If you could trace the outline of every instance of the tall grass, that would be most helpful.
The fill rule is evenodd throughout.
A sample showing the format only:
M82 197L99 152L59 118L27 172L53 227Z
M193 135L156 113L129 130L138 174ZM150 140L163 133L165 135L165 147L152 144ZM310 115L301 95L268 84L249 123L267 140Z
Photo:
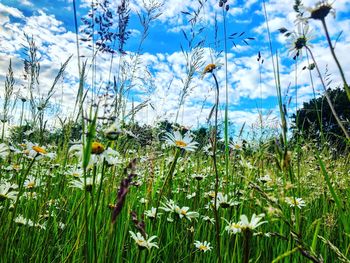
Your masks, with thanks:
M93 45L91 58L83 62L78 59L79 79L74 115L59 119L61 127L49 132L45 124L49 118L47 111L53 96L71 58L69 54L45 96L39 99L34 90L39 89L40 67L34 38L27 37L25 69L29 92L29 108L32 114L28 119L24 114L26 100L22 99L19 127L13 129L11 137L5 138L3 123L0 153L0 239L1 262L284 262L349 262L349 196L349 160L348 149L342 154L335 154L335 146L327 145L323 136L318 145L304 137L300 130L296 142L289 132L286 104L283 99L280 66L281 53L273 49L265 0L261 5L264 11L274 76L279 114L278 136L263 137L263 104L259 122L261 133L259 139L246 141L239 147L229 142L228 53L225 43L225 90L224 143L220 141L219 93L220 89L219 66L211 63L203 68L206 39L202 38L199 17L208 2L197 0L198 9L184 12L190 23L190 33L182 32L188 47L182 47L182 53L186 62L186 72L180 94L176 121L188 95L193 87L193 80L201 73L213 81L215 94L213 107L208 119L213 119L213 125L205 135L202 144L198 144L192 132L177 124L162 127L139 126L133 119L139 110L147 106L148 100L135 106L133 100L131 110L127 106L131 99L130 94L138 80L136 76L142 61L143 44L147 39L151 24L161 15L161 3L152 0L143 2L144 8L139 18L143 30L137 50L126 65L125 45L128 38L128 1L121 1L118 11L119 17L118 33L112 42L94 38L88 39ZM107 85L114 79L113 87L97 88L95 80L102 43L108 43L111 67ZM10 63L5 84L4 120L10 111L15 77ZM224 40L226 44L226 23L227 1L219 1L223 7ZM303 46L316 65L319 76L323 82L316 59L308 46ZM81 41L77 32L77 53L79 58ZM92 18L100 12L93 4L91 13ZM76 6L73 0L76 28L78 19ZM115 62L118 68L114 76L111 69ZM89 22L91 32L94 36L95 25ZM119 61L114 60L114 52L118 52ZM103 6L106 13L109 7L106 1ZM243 126L238 137L244 137ZM328 41L333 56L334 46ZM28 132L25 122L31 124ZM92 76L91 84L86 76Z

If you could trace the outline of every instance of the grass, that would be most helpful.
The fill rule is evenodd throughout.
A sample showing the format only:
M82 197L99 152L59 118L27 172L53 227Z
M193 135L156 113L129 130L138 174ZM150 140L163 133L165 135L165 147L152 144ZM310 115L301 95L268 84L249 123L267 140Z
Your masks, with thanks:
M218 127L219 84L214 63L203 72L204 41L199 40L199 35L188 35L184 32L189 49L181 48L188 67L183 80L184 88L180 94L178 114L192 88L191 83L198 72L211 75L215 83L215 104L208 119L214 119L214 123L199 144L193 133L176 124L170 127L140 127L132 121L127 122L126 105L134 83L123 75L126 70L121 67L114 82L115 95L112 100L119 105L104 105L102 100L88 101L86 70L91 66L95 73L99 49L94 49L92 65L79 61L79 88L75 102L76 116L70 116L67 121L60 119L61 128L47 132L45 111L71 57L62 65L41 109L32 89L30 101L32 118L23 117L25 99L21 100L21 115L18 128L13 129L10 137L5 138L3 130L0 148L0 241L1 262L258 262L349 262L350 235L349 208L349 160L348 149L341 154L336 154L336 146L327 144L322 133L322 140L317 144L302 135L297 135L297 140L289 133L286 109L283 101L279 76L279 56L271 49L281 125L277 138L273 136L237 143L228 141L228 99L225 103L224 132L225 143L220 143ZM144 31L136 56L130 68L135 72L141 59L142 46L150 29L149 24L160 16L158 10L162 5L155 1L150 1L145 16L139 15ZM40 68L36 60L36 47L33 38L28 38L29 45L27 63L28 85L30 89L38 80ZM6 98L3 110L7 117L11 109L14 80L10 61L6 83ZM127 5L120 9L121 27L125 35L120 37L119 50L123 51L127 38L128 10ZM199 8L186 14L191 20L191 32L197 32L197 19L207 1L199 1ZM102 106L106 117L108 110L120 113L106 121L98 115ZM348 88L341 65L337 63L345 87ZM124 61L125 54L119 53L119 61ZM132 120L137 111L133 108L130 114ZM116 44L106 43L107 51ZM306 44L299 49L311 50ZM26 132L28 124L32 128L31 133ZM268 29L268 20L264 2L265 15ZM225 1L222 12L227 12ZM332 55L337 60L332 46ZM225 68L227 79L227 58ZM346 131L340 136L348 136Z

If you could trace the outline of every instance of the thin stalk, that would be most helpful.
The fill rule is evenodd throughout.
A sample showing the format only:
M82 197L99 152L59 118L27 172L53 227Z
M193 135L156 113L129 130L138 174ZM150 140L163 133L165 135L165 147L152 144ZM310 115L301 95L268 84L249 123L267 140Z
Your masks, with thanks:
M157 215L160 202L167 184L170 182L174 173L177 162L177 161L180 156L181 149L177 147L173 162L172 163L169 171L166 177L163 185L160 191L156 206L156 210L155 219L157 218Z
M350 101L350 90L345 78L345 75L341 66L335 53L334 48L331 41L327 26L324 18L322 19L321 20L322 24L326 34L327 41L329 45L332 55L336 63L340 73L341 77L343 81L343 84L348 98Z
M323 87L324 88L325 96L329 105L330 108L338 124L344 133L347 139L350 140L350 137L347 131L343 125L336 112L334 108L330 98L328 94L326 86L323 79L317 63L310 48L306 46L305 47L310 54L312 59L314 63Z
M214 205L214 209L213 207L215 221L216 235L216 246L217 250L218 262L220 263L222 262L220 244L220 227L219 216L217 206L217 197L219 185L219 175L217 165L216 149L217 145L217 140L218 118L219 96L219 87L217 79L214 73L212 71L212 75L214 79L216 87L216 94L215 115L215 120L213 137L212 142L213 155L212 155L215 174L215 192Z
M224 47L225 53L224 51L225 63L225 91L226 95L225 108L224 132L225 148L225 162L226 180L228 180L229 172L229 152L228 131L228 82L228 71L227 44L227 40L226 19L226 12L227 12L223 7L223 16L224 36Z

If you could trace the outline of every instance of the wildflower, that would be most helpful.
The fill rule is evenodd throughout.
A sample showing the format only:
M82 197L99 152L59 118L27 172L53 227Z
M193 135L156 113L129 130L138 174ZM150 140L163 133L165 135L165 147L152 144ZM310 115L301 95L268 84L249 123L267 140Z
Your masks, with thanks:
M228 195L226 194L224 195L220 192L218 192L217 199L217 205L223 208L226 208L239 204L231 199L230 201L228 198Z
M188 131L183 137L179 131L175 131L174 133L166 133L166 142L170 145L175 146L182 149L189 151L195 151L197 147L198 142L193 141L192 135Z
M196 218L200 215L196 212L189 212L189 207L183 207L181 208L177 206L175 206L174 212L181 218L179 219L185 218L189 220L190 221L192 220L190 219Z
M266 215L262 213L263 214L256 215L255 212L252 216L251 220L249 221L246 215L241 215L240 217L240 221L241 229L243 230L250 229L248 230L253 230L259 226L267 222L267 221L260 222L260 220Z
M199 251L206 252L211 250L213 248L210 245L210 243L206 241L203 242L197 241L196 240L194 244L195 246Z
M122 130L118 122L116 122L111 125L111 126L106 129L104 133L106 137L110 140L116 140L118 136L118 135L122 133Z
M104 152L105 148L103 145L103 144L100 143L95 141L96 142L92 142L91 151L92 154L100 154Z
M285 202L291 206L289 207L293 207L297 206L300 209L305 206L306 206L306 204L304 200L301 199L303 198L299 198L287 197L285 201L287 201Z
M75 179L70 182L70 187L74 188L78 188L82 190L87 190L85 191L91 192L94 184L95 184L99 185L101 182L101 176L99 173L95 178L95 180L94 181L92 177L87 177L86 180L86 185L85 183L85 179L81 177Z
M32 189L41 185L41 180L34 177L35 176L29 175L25 181L24 183L24 187L26 187L28 189Z
M309 19L322 20L324 20L326 16L330 13L335 17L335 11L331 3L330 3L326 0L321 0L323 1L319 1L314 8L306 8L306 9L310 14L310 15Z
M118 152L110 148L108 148L103 152L103 156L100 157L104 158L106 162L110 165L116 165L121 163L120 156Z
M170 199L171 200L166 200L166 203L163 203L161 204L165 206L162 207L158 207L161 209L165 211L166 212L174 212L176 206L174 201Z
M32 226L30 227L34 226L34 222L32 220L24 218L22 215L17 216L14 220L14 222L18 224L19 225L28 226Z
M240 222L236 223L234 222L230 222L225 219L224 219L228 224L225 228L226 231L230 234L236 234L241 232L242 230L242 226Z
M205 223L206 222L213 224L215 223L215 219L213 218L208 217L210 216L203 216L202 219Z
M260 176L258 180L263 183L271 182L272 180L269 174L265 174L265 175L261 177Z
M5 158L9 155L10 151L9 147L4 143L1 143L0 146L0 158L4 159Z
M47 154L47 151L43 148L39 146L35 145L33 145L32 148L36 153L41 154Z
M202 75L205 75L207 73L212 73L213 71L216 67L216 65L212 63L209 64L205 67L203 72Z
M199 181L200 181L207 177L207 175L201 174L192 174L191 177Z
M13 190L19 187L18 186L14 184L12 184L8 182L1 182L0 185L0 201L3 201L8 199L11 200L16 200L18 192Z
M308 47L313 47L310 43L310 41L315 38L314 37L308 25L303 26L299 24L298 28L298 32L292 32L291 37L289 41L289 47L290 45L289 52L293 58L294 59L302 55L302 49Z
M153 247L159 248L156 242L153 242L151 241L158 237L154 236L153 236L148 239L147 238L147 234L146 237L143 237L140 232L135 233L131 231L129 231L129 232L131 236L134 240L135 242L141 250L145 249L146 247L148 250L151 249Z
M243 141L240 140L236 142L232 141L229 143L229 147L234 150L238 150L236 151L242 150L243 146Z
M186 195L186 199L191 199L195 197L196 196L196 192L194 192L194 193Z
M156 218L156 214L158 218L161 214L162 213L157 213L157 209L153 207L152 206L151 210L146 210L145 212L145 216L146 216L151 219L155 219Z

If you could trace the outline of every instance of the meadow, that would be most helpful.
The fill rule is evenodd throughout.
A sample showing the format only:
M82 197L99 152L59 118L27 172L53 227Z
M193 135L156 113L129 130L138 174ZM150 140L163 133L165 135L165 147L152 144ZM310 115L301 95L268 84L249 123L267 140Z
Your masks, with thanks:
M83 32L77 33L77 53L81 52L79 42L93 42L92 60L77 59L79 85L74 102L74 114L59 118L51 128L48 123L51 118L48 108L68 63L72 63L71 57L63 63L45 97L37 98L35 91L40 69L35 39L27 34L25 66L28 96L15 98L15 77L10 62L2 92L2 132L0 150L0 262L265 262L349 262L350 237L349 202L350 191L349 138L350 126L346 111L333 96L326 77L320 70L310 44L308 20L315 20L323 25L325 41L336 64L337 77L342 83L338 90L344 95L343 105L350 106L350 91L327 29L326 21L334 11L331 2L321 1L311 9L303 8L301 1L293 1L298 31L281 28L280 32L291 41L290 53L295 62L301 59L301 53L307 54L310 60L309 71L314 70L319 77L323 104L333 123L323 122L317 104L310 111L315 112L313 130L304 128L309 120L300 121L305 111L296 111L294 123L288 119L279 76L279 54L271 50L278 109L278 122L275 129L263 126L263 121L253 128L255 136L245 137L248 127L243 125L233 139L229 130L228 101L219 101L218 70L227 72L227 50L217 53L224 64L203 62L204 42L198 39L198 19L206 2L198 0L198 10L183 12L189 19L190 33L183 32L189 46L183 51L188 68L179 102L179 113L196 75L209 80L213 84L214 97L207 123L201 129L191 130L180 123L179 117L150 125L139 124L134 118L148 102L130 106L129 95L138 80L135 73L141 64L142 44L147 39L151 23L161 16L161 2L144 0L146 13L138 15L143 28L139 48L126 63L124 46L128 39L128 1L122 1L117 11L119 19L118 34L113 35L107 22L112 19L107 0L93 6L91 16L99 17L102 26L97 33L88 19L82 20L86 27ZM101 88L95 79L86 77L88 73L95 77L97 58L103 52L113 56L112 62L120 65L113 82L106 76L107 88ZM20 113L16 125L9 126L7 122L12 110L17 107ZM224 13L230 11L229 1L219 0L218 4ZM220 105L224 105L224 118L219 118ZM254 38L242 36L247 44ZM227 36L225 31L224 41L237 35ZM266 11L265 1L261 6Z

